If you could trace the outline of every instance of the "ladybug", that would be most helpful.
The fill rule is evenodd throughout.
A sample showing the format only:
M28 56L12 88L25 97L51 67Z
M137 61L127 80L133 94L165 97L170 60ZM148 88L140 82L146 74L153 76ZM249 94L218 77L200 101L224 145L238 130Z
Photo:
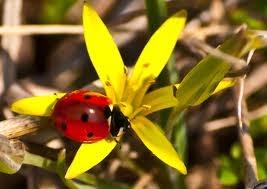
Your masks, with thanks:
M112 101L107 97L99 93L94 92L87 90L78 90L68 93L57 101L54 108L52 115L52 119L57 129L62 132L64 136L72 140L79 142L83 142L90 143L95 142L108 137L110 133L113 138L119 136L120 132L124 130L130 126L130 123L127 117L123 115L120 109L117 105L112 106Z

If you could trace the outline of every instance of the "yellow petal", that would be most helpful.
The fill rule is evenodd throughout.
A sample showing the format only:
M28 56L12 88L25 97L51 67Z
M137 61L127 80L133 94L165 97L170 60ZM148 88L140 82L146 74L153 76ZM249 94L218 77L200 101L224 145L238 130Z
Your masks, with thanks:
M17 113L22 114L38 116L50 116L52 112L53 108L55 104L58 99L65 95L65 93L55 93L55 94L47 96L40 96L25 98L19 100L14 102L11 106L11 110Z
M235 84L236 80L231 78L226 78L220 82L217 86L213 92L213 94L215 94L227 88L231 87Z
M182 31L184 27L186 19L186 15L187 15L185 11L180 11L165 21L161 26L152 36L143 50L134 68L131 76L129 79L129 87L133 87L136 92L141 86L142 88L143 81L150 78L155 79L160 73L166 64L174 48L178 38L179 38Z
M150 108L142 112L144 116L154 112L164 109L172 107L176 107L179 106L179 101L176 99L175 94L179 86L179 84L175 84L157 89L145 95L142 102L142 105L145 105ZM235 83L235 79L227 78L220 82L212 94L215 94L227 88L232 87Z
M142 105L146 105L150 108L143 112L144 115L150 114L150 113L158 111L164 109L177 106L178 105L178 101L175 96L175 93L177 89L179 86L179 84L175 84L177 85L173 85L160 88L149 93L144 96L143 100Z
M100 162L113 150L117 143L113 140L100 140L100 141L93 143L85 143L81 145L74 158L70 166L67 171L67 172L65 176L66 179L71 179L83 173L92 168L92 167L96 165Z
M186 168L184 164L177 153L160 128L152 123L152 122L144 117L139 116L134 119L131 125L133 129L139 137L149 150L161 160L170 166L176 169L182 173L182 174L186 174L187 172Z
M122 95L124 88L126 77L124 65L120 54L117 47L112 38L108 30L94 9L87 3L85 3L83 9L83 17L84 35L86 44L89 54L91 60L98 75L104 86L107 96L113 100L113 104L119 101Z

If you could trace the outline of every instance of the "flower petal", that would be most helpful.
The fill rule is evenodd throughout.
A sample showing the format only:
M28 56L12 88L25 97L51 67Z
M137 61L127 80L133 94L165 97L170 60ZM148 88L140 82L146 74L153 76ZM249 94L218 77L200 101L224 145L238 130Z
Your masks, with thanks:
M184 27L187 13L183 10L175 14L164 22L161 26L152 36L143 50L134 68L131 76L129 79L129 87L133 87L135 92L141 87L144 81L150 78L155 79L160 73L166 64L174 48L178 38L179 38L182 31Z
M14 102L11 106L11 110L17 113L22 114L38 116L50 116L52 112L54 105L58 99L64 96L66 94L64 93L55 93L55 94L47 96L40 96L25 98L19 100Z
M173 147L159 127L155 125L149 120L144 117L140 116L134 119L131 125L133 129L142 141L151 152L164 162L170 166L176 169L182 173L182 174L186 174L187 172L186 167Z
M119 101L121 97L123 92L126 79L126 75L124 66L123 61L117 47L112 38L108 30L103 22L94 9L87 3L85 3L83 9L83 17L84 35L86 44L89 54L91 60L98 75L104 86L107 96L111 98L114 103Z
M175 84L177 85L172 85L160 88L149 93L145 95L145 96L143 99L142 105L147 105L145 106L151 107L142 113L145 115L150 114L150 113L158 111L162 109L164 109L177 106L178 105L178 101L175 96L175 93L177 89L179 86L179 84Z
M71 164L66 173L65 178L70 179L71 179L85 172L90 169L94 166L98 164L100 162L113 150L117 143L113 140L100 140L100 141L93 143L85 143L81 145L74 158Z
M236 80L231 78L226 78L220 82L215 89L212 94L215 94L227 88L234 86L234 85L236 82Z
M157 89L145 95L142 102L142 105L145 105L150 108L147 108L144 112L143 110L143 115L147 115L154 112L164 109L172 107L179 106L179 101L176 99L175 94L179 86L179 84L175 84ZM220 82L216 88L213 92L212 95L217 93L227 88L232 87L235 83L235 79L226 78Z

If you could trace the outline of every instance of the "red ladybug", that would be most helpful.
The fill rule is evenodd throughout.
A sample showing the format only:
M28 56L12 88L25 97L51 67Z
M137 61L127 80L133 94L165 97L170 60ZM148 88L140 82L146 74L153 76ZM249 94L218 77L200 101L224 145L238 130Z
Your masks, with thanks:
M66 137L72 140L80 142L89 142L87 143L95 142L102 139L107 138L110 133L112 137L117 137L120 131L128 128L130 124L127 117L125 117L118 106L114 105L111 110L112 103L109 98L101 94L87 90L76 90L67 94L58 100L55 106L52 114L52 118L58 130L62 132Z

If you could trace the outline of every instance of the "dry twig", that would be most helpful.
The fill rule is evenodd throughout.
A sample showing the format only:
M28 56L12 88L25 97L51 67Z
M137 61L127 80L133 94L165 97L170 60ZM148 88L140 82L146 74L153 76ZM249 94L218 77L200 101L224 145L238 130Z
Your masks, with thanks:
M45 118L36 117L26 116L21 116L23 115L19 116L6 120L0 122L0 134L8 138L8 139L17 138L27 134L32 133L43 127L48 126L50 123L49 119Z
M183 41L187 44L189 45L187 46L192 46L198 49L200 49L204 51L204 52L221 59L227 61L225 62L229 62L234 68L236 68L240 69L246 67L246 62L243 60L230 55L210 46L203 41L193 38L189 38L181 40Z
M243 152L243 156L245 169L245 185L246 189L252 189L255 185L257 182L257 171L256 160L254 152L253 141L248 131L249 123L247 115L247 108L245 99L243 98L244 94L244 82L245 76L238 78L237 84L235 88L236 108L237 117L238 125L237 125L240 143L241 143L241 147ZM247 60L247 64L249 63L254 52L254 50L251 50L249 54Z
M4 26L0 27L0 35L36 35L63 34L83 34L83 29L81 25L22 25L20 26Z
M229 117L218 119L207 122L204 126L204 130L210 132L218 131L218 130L226 128L231 127L237 124L237 121L235 116L229 116ZM267 105L265 105L257 109L250 112L248 112L247 117L249 121L250 121L259 117L262 116L266 115L267 109Z
M3 23L4 27L9 27L16 26L20 25L22 20L21 15L23 3L22 0L15 0L9 1L11 0L6 0L4 1L3 18ZM20 48L22 44L22 40L21 36L10 36L4 35L2 38L2 46L9 54L12 60L15 61L17 60L19 54Z

